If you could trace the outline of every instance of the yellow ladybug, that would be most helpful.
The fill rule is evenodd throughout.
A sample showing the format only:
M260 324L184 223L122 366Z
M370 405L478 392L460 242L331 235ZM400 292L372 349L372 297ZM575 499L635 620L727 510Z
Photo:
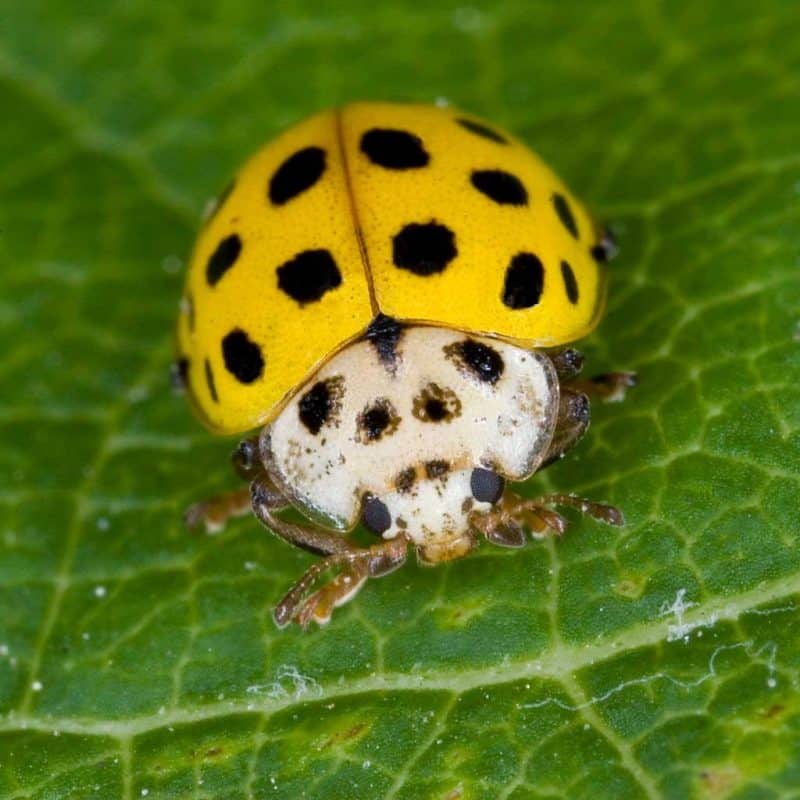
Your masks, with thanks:
M243 433L261 426L261 434L244 440L234 454L234 466L250 486L192 506L186 521L218 529L229 516L251 509L274 534L323 558L308 570L275 608L276 624L324 622L370 578L400 567L412 545L422 563L435 563L467 555L482 537L501 546L522 547L526 529L536 536L563 531L567 521L548 506L569 505L611 524L623 523L619 510L564 494L524 500L505 489L505 479L520 481L560 456L580 438L589 423L588 393L618 398L633 381L631 372L578 380L582 357L564 345L592 331L603 312L606 289L605 263L614 253L614 242L562 182L534 153L507 133L454 109L411 104L359 103L317 114L292 128L253 156L219 197L201 230L190 264L178 324L176 374L202 421L216 433ZM360 522L379 539L371 547L359 547L346 536ZM295 525L276 513L293 505L309 522ZM336 577L317 587L319 575L332 567Z

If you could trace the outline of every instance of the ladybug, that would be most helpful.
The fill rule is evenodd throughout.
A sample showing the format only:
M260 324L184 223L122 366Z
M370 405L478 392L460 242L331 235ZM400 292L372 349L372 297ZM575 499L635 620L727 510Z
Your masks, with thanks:
M618 399L634 381L633 373L613 373L588 380L578 379L583 357L565 345L593 330L604 311L607 262L615 253L615 242L544 162L510 134L455 109L416 104L358 103L320 113L294 126L254 155L215 201L204 222L192 256L178 320L175 374L200 419L215 433L261 432L244 439L233 455L234 467L249 486L194 505L187 513L187 524L219 529L229 517L250 510L275 535L322 558L308 569L274 609L277 625L327 623L334 608L352 599L369 577L383 576L402 565L412 547L421 563L432 564L465 556L484 538L497 546L522 547L528 532L537 537L565 531L566 521L552 506L571 506L609 524L622 525L622 514L614 507L562 494L524 500L506 488L506 481L523 481L574 445L589 425L589 394ZM347 535L360 523L377 538L372 546L360 546ZM307 519L300 525L278 514L292 506ZM320 577L331 569L336 575L326 584Z

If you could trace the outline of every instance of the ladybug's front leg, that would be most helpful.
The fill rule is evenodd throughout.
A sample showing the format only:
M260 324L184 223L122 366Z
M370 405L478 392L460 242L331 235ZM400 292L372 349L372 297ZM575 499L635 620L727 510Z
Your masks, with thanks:
M369 577L380 577L394 571L406 561L408 542L403 535L366 548L358 548L346 553L334 554L311 566L274 609L274 618L277 625L282 628L294 618L305 630L313 619L319 624L327 623L334 609L352 599ZM336 577L303 599L318 577L327 570L340 568Z
M326 556L322 560L311 566L289 591L276 607L273 615L277 625L282 628L294 619L305 629L312 620L320 624L328 622L334 608L347 602L357 593L368 577L379 577L393 571L405 561L408 541L402 536L365 548L352 544L338 532L313 525L297 524L280 518L272 512L278 508L269 480L265 477L253 481L251 488L251 500L253 512L268 530L293 545L317 555ZM326 571L331 569L340 570L330 582L308 595L316 580Z
M471 524L491 542L504 547L522 547L526 542L525 531L529 531L533 536L540 538L554 533L560 535L567 529L568 521L561 515L548 506L567 506L575 508L599 521L616 526L624 526L624 519L620 510L613 506L565 494L552 494L530 499L520 497L507 490L492 510L472 515Z

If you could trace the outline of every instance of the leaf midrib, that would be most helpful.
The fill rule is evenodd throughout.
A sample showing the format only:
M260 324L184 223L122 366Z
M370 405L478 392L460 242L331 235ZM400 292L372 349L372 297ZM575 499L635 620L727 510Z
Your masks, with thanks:
M0 725L0 733L27 731L110 737L123 740L170 726L174 727L243 714L274 714L297 705L377 692L440 692L461 695L475 689L513 683L524 680L550 680L558 682L588 666L597 664L626 652L666 641L675 617L665 615L637 625L619 635L602 639L593 644L563 645L546 650L539 658L504 664L496 668L483 666L458 672L426 670L425 674L414 675L399 673L372 675L349 682L337 682L323 687L320 693L290 694L286 697L247 698L209 704L190 710L179 709L125 720L100 721L53 717L21 716L12 711ZM709 627L721 622L734 621L757 606L778 601L800 592L800 573L789 578L781 577L730 598L716 598L685 612L680 623L690 628Z

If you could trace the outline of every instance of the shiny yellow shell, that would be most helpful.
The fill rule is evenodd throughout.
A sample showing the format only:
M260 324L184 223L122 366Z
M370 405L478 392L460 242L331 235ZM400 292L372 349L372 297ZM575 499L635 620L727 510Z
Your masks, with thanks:
M227 433L243 432L270 421L285 398L334 352L363 333L378 314L500 336L533 347L557 346L583 336L595 326L604 306L607 240L583 205L541 159L509 134L452 108L408 104L360 103L318 114L294 126L254 155L222 194L199 235L190 264L178 324L179 368L196 411L211 429Z

